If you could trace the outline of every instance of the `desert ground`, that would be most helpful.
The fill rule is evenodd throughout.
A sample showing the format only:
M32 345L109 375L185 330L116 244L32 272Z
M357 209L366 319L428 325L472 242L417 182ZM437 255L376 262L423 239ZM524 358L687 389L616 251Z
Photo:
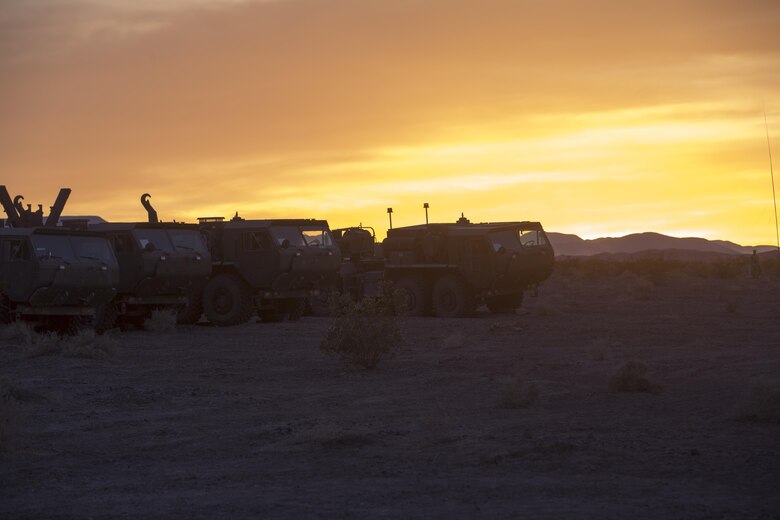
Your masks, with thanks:
M780 378L780 284L777 280L725 279L676 276L657 283L635 276L567 276L557 273L515 315L493 316L484 309L471 319L401 318L404 350L372 371L344 365L318 348L333 320L306 316L297 323L252 323L235 327L188 326L171 333L156 331L116 331L91 350L45 349L11 326L0 341L0 375L3 380L3 444L0 453L0 516L5 518L78 517L439 518L780 518L780 422L777 391ZM637 368L635 387L616 378L627 365Z

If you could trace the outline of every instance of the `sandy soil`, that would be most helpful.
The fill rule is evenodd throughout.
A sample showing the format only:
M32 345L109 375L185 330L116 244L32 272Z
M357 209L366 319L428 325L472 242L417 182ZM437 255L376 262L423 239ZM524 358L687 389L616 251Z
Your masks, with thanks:
M29 357L25 348L7 339L0 344L0 373L15 390L17 416L7 445L0 455L0 513L1 517L137 516L315 518L780 518L780 423L734 419L752 384L780 379L780 285L765 282L680 279L657 287L634 279L572 280L553 278L519 315L496 317L485 312L470 320L404 319L401 324L406 343L404 353L373 371L346 368L318 350L330 319L306 318L297 323L254 324L222 329L197 325L169 335L142 331L115 333L119 351L107 360L54 356ZM631 359L647 365L647 378L664 389L659 393L610 392L609 379ZM540 391L538 404L510 409L499 404L508 380L517 376Z

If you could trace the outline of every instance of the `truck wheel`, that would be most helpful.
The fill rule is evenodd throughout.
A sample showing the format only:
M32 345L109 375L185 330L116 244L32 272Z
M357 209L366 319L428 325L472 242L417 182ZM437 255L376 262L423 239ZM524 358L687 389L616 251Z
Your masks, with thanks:
M446 317L446 318L470 316L475 311L476 305L474 294L470 287L463 281L453 276L444 276L435 283L433 291L433 305L435 314L439 317Z
M513 313L514 311L522 306L523 298L523 293L516 293L503 295L492 298L487 301L487 306L490 311L495 314L502 314Z
M428 291L421 279L413 277L405 277L400 279L393 284L394 289L400 291L403 295L404 308L402 311L403 315L420 317L429 314L430 305Z
M241 280L235 276L223 274L211 279L205 287L203 300L204 312L207 319L218 326L229 326L246 322L252 313L253 309L249 287Z
M114 327L116 324L118 313L117 307L112 303L107 303L96 308L96 313L93 322L93 326L96 333L101 334Z
M177 314L177 323L189 325L196 324L200 319L203 313L203 293L198 293L196 294L189 295L187 304L179 308Z

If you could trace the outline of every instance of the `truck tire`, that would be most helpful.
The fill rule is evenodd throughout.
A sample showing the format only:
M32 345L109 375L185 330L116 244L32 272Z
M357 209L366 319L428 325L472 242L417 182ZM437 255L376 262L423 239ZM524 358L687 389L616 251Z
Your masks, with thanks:
M434 286L433 293L433 306L436 316L445 318L466 317L474 313L476 306L475 298L472 289L462 280L454 276L447 275L438 279Z
M190 325L195 324L199 321L203 313L203 294L200 293L189 295L187 304L178 309L177 316L177 323L180 324Z
M253 308L250 289L242 280L233 275L221 274L209 280L204 291L203 304L205 317L212 323L218 326L227 326L240 324L246 322L252 314Z
M497 296L492 298L487 301L487 306L490 311L495 314L506 314L513 313L514 311L522 306L523 298L523 292L515 293Z
M402 311L402 315L419 317L428 315L430 312L430 303L429 292L422 280L416 277L403 277L394 282L393 286L394 290L400 291L403 295L404 308Z
M108 330L115 327L118 315L118 311L116 305L112 302L96 307L96 313L94 317L93 324L96 333L101 334L105 333Z

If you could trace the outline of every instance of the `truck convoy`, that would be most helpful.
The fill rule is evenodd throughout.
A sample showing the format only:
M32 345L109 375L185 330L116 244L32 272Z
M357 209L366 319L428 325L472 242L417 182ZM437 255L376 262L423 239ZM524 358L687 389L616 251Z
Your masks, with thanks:
M512 312L522 304L524 292L548 278L553 271L554 253L540 222L472 223L462 216L456 223L437 223L391 228L382 244L377 243L373 229L362 226L330 230L326 220L302 219L247 220L236 215L228 221L221 217L200 218L198 224L159 221L146 193L140 199L148 214L147 222L89 224L86 220L70 219L57 226L70 190L62 189L45 222L42 209L23 208L21 195L12 200L4 186L0 186L0 201L9 218L0 227L0 320L43 318L60 328L70 329L91 322L99 332L113 327L117 321L139 325L157 308L176 309L180 323L196 323L203 316L217 326L237 325L256 315L264 321L298 320L307 306L316 314L326 314L329 294L344 291L357 299L377 294L386 280L404 295L406 313L412 316L467 317L484 303L493 313Z

